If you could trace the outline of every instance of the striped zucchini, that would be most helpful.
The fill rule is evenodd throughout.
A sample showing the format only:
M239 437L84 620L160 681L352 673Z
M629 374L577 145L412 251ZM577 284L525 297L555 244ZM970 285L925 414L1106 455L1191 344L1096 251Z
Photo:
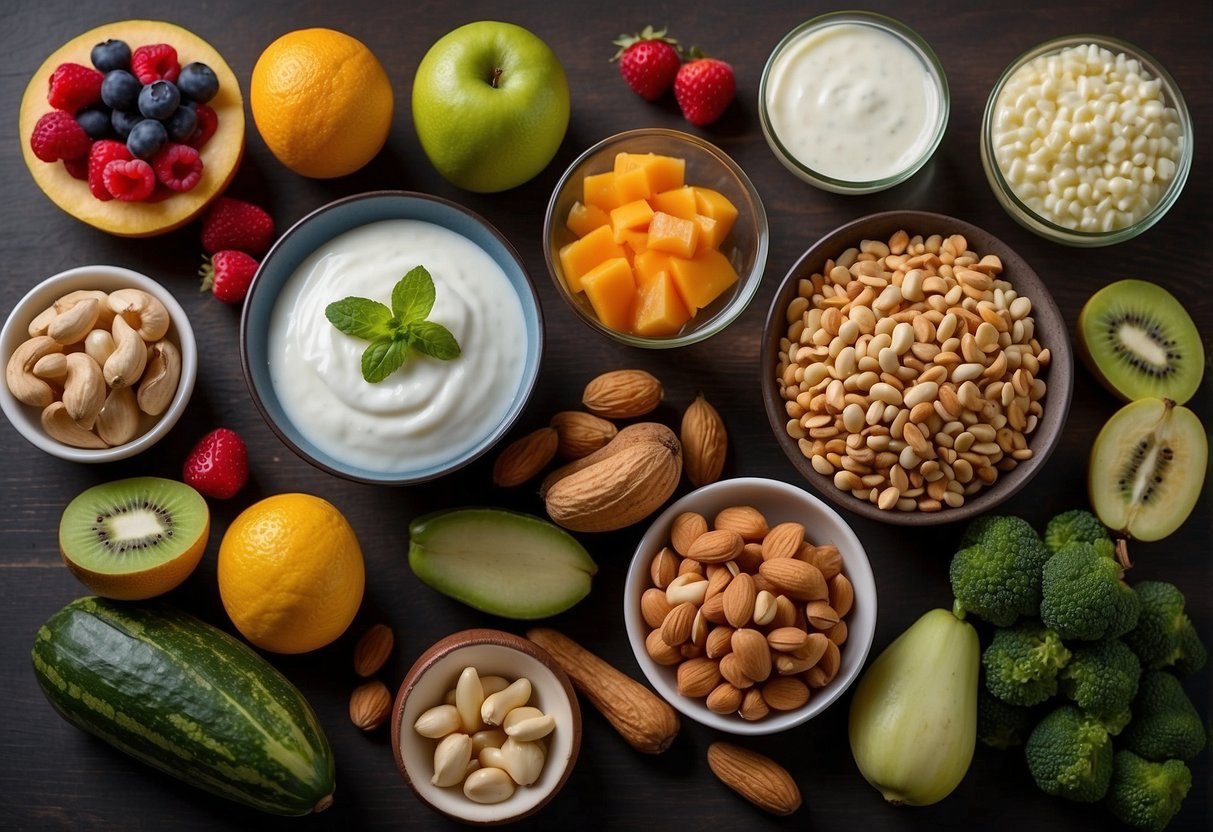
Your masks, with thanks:
M334 787L334 760L327 740L315 714L300 692L280 673L243 643L197 618L157 602L134 604L86 596L68 604L39 629L32 652L36 679L53 707L68 721L155 768L221 796L270 813L295 816L325 809L331 804Z

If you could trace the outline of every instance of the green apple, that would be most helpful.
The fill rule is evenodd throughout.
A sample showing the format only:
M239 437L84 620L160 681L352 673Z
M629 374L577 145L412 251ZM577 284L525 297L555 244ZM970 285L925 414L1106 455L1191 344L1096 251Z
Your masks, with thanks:
M505 22L481 21L463 25L439 39L429 50L418 67L413 84L412 109L415 127L425 154L443 177L464 190L486 193L507 190L528 181L542 171L556 153L567 128L570 109L568 85L563 66L549 46L527 29Z

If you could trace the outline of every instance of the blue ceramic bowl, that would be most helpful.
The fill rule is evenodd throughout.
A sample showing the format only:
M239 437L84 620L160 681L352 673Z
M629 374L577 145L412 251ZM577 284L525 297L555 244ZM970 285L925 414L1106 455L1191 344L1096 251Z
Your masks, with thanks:
M278 239L259 267L244 306L240 332L242 367L253 401L270 428L297 455L322 470L350 480L372 484L407 485L431 480L463 467L489 450L505 435L528 402L538 376L543 344L543 320L535 291L521 258L507 239L483 218L455 203L425 194L401 191L376 191L352 196L329 203L301 219ZM278 295L299 266L319 248L337 236L372 223L395 219L406 219L432 223L463 236L487 253L506 275L522 306L526 341L521 378L508 410L500 420L478 426L483 433L469 446L447 458L387 472L369 469L334 457L309 440L287 414L275 391L270 371L270 322Z

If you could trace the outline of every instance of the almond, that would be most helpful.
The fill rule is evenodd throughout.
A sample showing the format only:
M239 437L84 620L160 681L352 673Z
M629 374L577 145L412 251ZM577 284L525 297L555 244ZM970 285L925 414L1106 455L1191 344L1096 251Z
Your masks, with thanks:
M690 638L692 625L697 611L696 605L690 602L685 602L673 608L666 616L661 626L662 639L671 646L677 646L682 644Z
M848 635L848 626L845 621L839 621L837 624L825 633L828 639L840 647L845 643Z
M765 756L730 743L714 742L709 747L707 755L709 765L712 771L724 784L755 805L775 815L788 815L796 811L801 805L801 796L798 787L786 769Z
M678 485L682 466L681 446L673 435L666 441L642 442L632 444L598 462L556 481L548 490L545 497L545 507L552 520L569 530L586 532L615 530L629 526L650 515L668 499Z
M771 666L770 650L765 637L757 630L750 628L740 628L734 632L731 639L732 655L736 657L739 671L747 677L759 682L766 680L770 676Z
M719 480L727 453L727 432L718 411L700 393L683 414L680 435L685 457L685 468L688 479L696 488Z
M841 554L836 545L830 544L819 546L809 546L808 562L816 566L822 573L827 582L842 572L843 563Z
M716 661L706 658L693 658L683 662L677 667L677 687L680 694L694 698L705 697L721 682L721 675Z
M705 642L705 655L712 659L719 659L731 652L731 637L734 629L727 625L717 625L708 632Z
M376 624L363 634L355 646L353 658L354 669L357 675L364 678L372 676L381 669L389 657L394 645L394 634L389 626L382 624Z
M677 574L682 575L689 573L696 573L702 577L706 577L704 565L694 560L684 558L680 561Z
M789 627L794 626L796 622L797 609L793 602L785 595L779 594L775 595L776 609L773 617L769 624L772 628Z
M546 497L547 492L560 480L623 451L631 445L656 442L661 443L679 443L676 435L665 425L654 422L639 422L620 429L614 438L603 447L586 456L567 463L548 474L541 482L539 492L541 498Z
M740 570L753 574L757 572L759 567L763 560L761 543L753 542L748 542L744 544L742 551L735 560Z
M808 702L810 693L808 686L800 680L792 676L777 676L764 684L761 691L764 699L772 710L783 711L789 711L800 707Z
M555 456L558 443L557 431L550 427L543 427L516 440L506 447L498 456L494 464L492 478L495 485L502 487L511 487L520 485L536 476Z
M604 373L591 380L584 389L582 403L590 412L601 417L627 419L639 417L655 410L664 397L661 382L648 372L637 369L624 369Z
M787 556L764 561L759 570L759 574L780 589L794 600L808 601L815 600L824 600L829 596L826 583L819 570L812 565Z
M796 556L804 541L804 526L796 522L785 522L772 527L762 541L762 554L764 561L785 558L792 558Z
M716 686L708 695L705 704L711 711L721 714L727 714L735 712L739 709L742 701L742 691L725 680Z
M383 725L389 715L392 705L391 695L384 683L375 679L361 685L352 692L349 705L350 720L362 731L371 731Z
M696 571L684 574L680 573L667 587L665 592L667 600L671 607L689 601L697 605L704 604L708 583L705 577Z
M671 527L670 536L671 544L676 552L686 557L696 539L708 531L708 525L706 519L696 512L683 512L674 518Z
M718 593L712 597L705 600L702 605L700 610L704 618L713 624L722 625L727 623L723 606L723 593Z
M681 560L669 547L663 547L654 557L650 566L650 576L655 588L664 590L678 574L678 567Z
M563 458L573 460L583 458L600 449L610 442L618 433L616 426L610 421L582 411L561 411L551 418L550 426L556 430L558 437L557 453Z
M816 664L815 660L801 657L794 653L777 653L773 659L773 666L778 675L784 676L802 673L809 670Z
M747 543L752 542L760 543L769 531L768 523L764 515L757 509L751 506L732 506L724 509L716 515L713 521L713 528L720 529L730 529L738 533Z
M794 652L795 656L809 662L808 667L816 665L827 652L829 639L823 633L808 633L803 647Z
M772 650L789 653L800 649L805 646L808 639L808 633L798 628L789 626L773 629L766 636L768 644Z
M665 643L661 636L661 632L659 628L651 631L645 641L646 652L658 665L671 666L681 662L683 657L679 649Z
M854 593L853 586L847 577L840 573L828 581L828 601L840 618L845 618L852 609L854 601Z
M750 623L754 613L756 596L753 579L746 573L741 573L732 580L724 590L724 615L729 624L736 628L743 627Z
M705 594L705 601L715 595L725 591L734 579L733 574L727 569L720 567L709 567L709 570L713 570L708 578L708 587Z
M838 645L827 639L826 649L819 661L805 673L805 679L810 688L821 688L828 684L836 676L840 666L840 653Z
M743 692L741 704L739 708L739 716L748 721L753 721L761 719L768 715L770 709L758 688L752 687Z
M746 689L754 686L754 680L747 676L741 671L738 659L734 652L729 652L719 659L719 670L723 678L740 689Z
M839 623L840 618L835 610L831 607L827 601L811 601L806 606L806 616L810 625L817 630L829 630Z
M641 615L650 628L660 628L665 618L674 607L668 600L666 592L656 588L650 588L643 593L641 599Z
M703 563L723 563L734 559L741 553L744 543L740 536L735 532L726 529L709 531L697 536L685 554L687 558Z
M691 642L688 642L683 644L678 648L681 656L685 659L699 658L703 655L703 651L702 647Z
M759 626L767 626L774 621L778 609L776 598L769 590L763 590L756 593L753 617L753 622Z

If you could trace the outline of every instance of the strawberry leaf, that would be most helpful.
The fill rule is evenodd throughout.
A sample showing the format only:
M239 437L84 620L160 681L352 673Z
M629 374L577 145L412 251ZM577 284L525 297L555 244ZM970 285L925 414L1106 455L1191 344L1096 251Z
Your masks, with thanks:
M431 276L423 266L418 266L408 272L394 287L391 300L392 312L402 325L424 320L431 312L435 299L435 288Z
M364 352L361 359L361 369L364 379L369 383L376 384L382 381L398 369L404 362L408 349L408 343L407 339L385 338L380 338L373 341Z
M421 321L411 324L408 330L410 343L412 347L422 353L441 360L451 360L457 358L461 355L461 350L453 334L442 325L432 321Z
M360 297L348 297L327 305L325 311L325 317L338 329L349 336L370 340L390 336L391 332L389 325L392 318L392 311L384 304Z

